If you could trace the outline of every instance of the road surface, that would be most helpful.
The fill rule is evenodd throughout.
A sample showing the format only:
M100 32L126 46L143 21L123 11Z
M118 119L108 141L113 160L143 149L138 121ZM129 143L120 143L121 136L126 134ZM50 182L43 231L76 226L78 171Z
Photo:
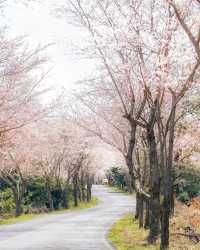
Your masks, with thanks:
M120 218L125 213L134 211L135 205L135 201L133 197L119 193L115 193L106 187L104 186L93 186L93 195L98 197L101 202L97 207L79 211L71 212L65 214L53 215L49 215L26 222L10 225L0 226L0 249L3 250L108 250L113 248L106 239L107 234L112 224Z

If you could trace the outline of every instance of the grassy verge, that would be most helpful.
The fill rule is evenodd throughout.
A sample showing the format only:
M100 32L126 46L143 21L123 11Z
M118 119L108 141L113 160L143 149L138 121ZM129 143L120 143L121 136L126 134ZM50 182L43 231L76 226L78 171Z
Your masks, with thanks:
M85 209L91 208L98 205L99 203L99 202L98 198L94 197L93 197L89 203L87 202L80 202L78 206L79 207L75 207L71 204L69 209L65 210L67 209L63 209L56 211L51 212L50 214L60 214L68 212L77 211L84 209Z
M118 250L159 250L159 242L155 245L148 245L146 244L146 240L148 235L148 231L143 229L139 229L137 221L135 219L134 220L132 215L126 215L126 216L113 225L113 226L109 234L109 239ZM171 228L170 230L172 233L170 237L170 249L168 250L198 250L200 249L200 245L199 244L195 244L190 240L187 238L183 237L173 234L175 224L177 228L178 227L180 226L180 222L178 223L177 219L175 216L171 223ZM182 221L183 223L184 219L182 216Z
M125 217L120 220L115 224L113 226L109 234L109 239L114 245L118 250L156 250L160 249L156 246L146 246L145 243L148 233L146 230L140 229L139 230L137 222L133 219L133 215L126 215Z
M85 209L91 208L99 204L99 200L95 197L93 197L91 201L91 202L88 203L84 202L80 202L78 206L79 207L75 207L71 205L69 209L64 209L56 211L50 212L51 213L35 214L24 214L18 217L13 217L3 220L0 221L0 225L4 225L13 224L21 222L29 221L30 220L41 217L48 215L62 214L74 211L77 211Z

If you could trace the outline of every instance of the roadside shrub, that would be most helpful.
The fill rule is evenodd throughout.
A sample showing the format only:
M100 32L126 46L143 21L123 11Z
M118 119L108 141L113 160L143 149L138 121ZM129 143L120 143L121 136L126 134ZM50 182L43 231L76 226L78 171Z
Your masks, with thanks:
M49 212L48 204L49 206L47 194L46 181L42 178L37 177L33 177L27 180L27 182L26 191L24 195L24 199L23 206L25 215L26 214L34 214L45 213ZM16 205L13 198L13 193L11 189L4 182L0 180L0 214L4 215L9 214L14 214ZM53 205L55 210L61 209L63 206L63 194L61 189L56 180L51 180L51 196L53 201ZM70 204L72 203L73 195L73 186L69 184L68 191L68 203Z
M121 189L125 189L127 185L126 184L126 170L125 172L124 168L120 167L112 167L109 171L108 170L106 175L110 185L115 186Z
M37 208L35 207L31 207L26 209L25 209L24 213L27 214L35 214L48 213L49 211L47 207L41 207Z
M52 191L52 195L54 207L56 210L62 207L62 204L63 202L61 189L59 187L55 187Z
M14 210L15 206L15 205L12 194L11 190L8 188L6 189L3 190L5 191L1 191L0 194L0 213L10 213Z
M27 190L25 197L25 205L29 205L32 207L38 208L39 207L45 207L47 199L46 195L45 182L42 178L41 178L33 177L35 178L31 178L28 183Z
M190 201L190 197L188 193L189 192L181 192L177 197L178 200L184 203L186 203Z
M200 171L196 170L193 168L192 168L181 167L177 168L175 173L176 185L176 189L175 187L177 199L182 202L184 202L186 203L195 197L199 196L200 194Z

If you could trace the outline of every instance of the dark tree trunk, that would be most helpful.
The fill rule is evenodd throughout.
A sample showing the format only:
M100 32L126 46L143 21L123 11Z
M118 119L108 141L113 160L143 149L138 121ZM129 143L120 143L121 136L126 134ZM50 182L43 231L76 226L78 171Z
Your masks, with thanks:
M92 197L91 196L91 188L92 186L89 180L88 179L87 186L87 202L90 202Z
M139 227L142 228L143 228L144 224L144 202L142 197L140 197L139 200Z
M160 249L165 250L169 248L169 222L171 211L172 206L173 186L172 167L173 169L173 153L174 141L175 123L176 105L174 107L175 96L173 96L172 102L172 106L174 106L171 117L169 125L169 138L167 150L166 161L164 167L164 172L163 191L164 197L162 206L161 227L161 242Z
M15 200L16 207L15 212L15 216L17 217L23 214L23 208L22 199L20 197L16 197Z
M81 186L82 199L85 203L86 198L85 191L85 185L83 183Z
M133 157L133 153L135 145L135 139L136 129L136 125L134 125L130 123L131 127L129 142L128 147L128 152L126 156L126 161L129 171L129 172L131 179L131 185L134 189L135 187L135 183L134 168Z
M82 195L81 188L79 184L77 188L78 193L78 197L79 201L82 201L83 200Z
M171 191L171 195L170 210L170 215L173 216L174 214L175 199L174 187L172 183Z
M138 219L139 217L139 201L140 203L139 195L140 197L139 193L136 193L136 206L135 219Z
M85 184L84 175L82 171L81 176L81 185L80 183L81 192L82 200L85 201L86 200L85 189Z
M13 193L15 204L15 216L17 217L23 214L23 202L25 190L25 184L23 183L14 183L14 185L10 186Z
M74 176L73 181L73 192L74 206L77 207L78 205L78 183L77 176Z
M129 193L133 193L133 187L130 175L128 174L127 173L126 179L127 189Z
M132 183L131 184L133 188L133 190L135 190L140 194L144 196L148 196L147 195L144 191L140 181L141 181L136 169L134 167L133 154L135 146L136 140L136 135L137 127L138 125L136 121L140 118L142 112L143 112L147 99L145 94L144 97L137 110L134 116L133 115L134 112L131 112L134 110L130 110L130 111L127 115L127 113L123 116L128 120L130 127L130 132L128 140L128 144L127 151L128 151L125 157L126 163L128 167L131 179L130 179Z
M129 137L128 148L128 152L125 158L127 166L128 166L130 178L132 189L134 190L146 199L148 199L147 195L143 189L143 188L140 177L137 171L134 166L133 155L134 150L135 146L136 138L135 140L137 126L136 123L129 120L131 127L131 129Z
M160 249L165 250L169 248L169 225L170 209L170 196L167 197L165 194L163 202L163 206L161 220L161 245Z
M145 204L146 208L145 209L145 218L144 227L145 229L149 229L150 218L149 217L149 201L146 201Z
M151 244L155 243L158 238L158 237L160 233L160 202L158 195L158 191L154 189L152 192L151 197L152 197L150 201L150 208L149 212L150 220L149 226L150 232L148 240L150 244Z
M67 209L69 208L68 197L68 189L66 186L63 191L63 206L66 210Z
M150 170L150 194L151 196L149 205L150 211L150 221L149 225L150 231L148 239L148 242L151 244L155 243L158 238L160 231L160 172L158 164L158 159L157 155L156 142L153 128L149 128L147 132L147 138L149 146L149 150Z
M48 203L50 212L53 211L54 211L54 206L52 196L50 192L48 195Z
M50 212L54 210L54 207L53 200L51 192L50 184L47 180L46 186L47 192L47 197L49 209Z

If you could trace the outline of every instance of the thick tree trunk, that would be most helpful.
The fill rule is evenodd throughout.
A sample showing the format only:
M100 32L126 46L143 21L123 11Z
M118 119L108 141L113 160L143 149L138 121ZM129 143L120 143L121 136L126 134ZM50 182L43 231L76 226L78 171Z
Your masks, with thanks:
M82 199L85 203L86 198L85 191L85 185L83 183L81 186Z
M164 168L164 172L163 191L164 197L162 207L161 228L161 242L160 249L165 250L169 248L169 222L171 211L172 206L173 206L172 202L173 192L173 179L172 175L173 161L173 154L174 142L175 122L176 106L174 106L175 98L173 94L172 105L174 108L172 111L172 113L169 125L169 138L167 150L166 160Z
M24 196L26 188L26 182L24 178L19 174L17 177L15 176L10 175L2 174L1 179L6 182L9 187L10 187L12 191L15 204L15 215L16 217L21 215L23 212L23 206Z
M68 189L66 186L63 191L63 206L66 210L67 209L69 208L68 197Z
M144 202L142 197L140 197L139 202L139 227L142 228L143 228L144 224Z
M141 180L139 175L137 171L134 167L133 154L135 146L136 139L135 138L137 125L129 120L130 124L131 124L131 128L128 145L128 152L125 158L127 166L128 166L131 183L132 189L134 190L146 199L149 199L149 195L145 192L141 183Z
M160 200L159 195L160 195L158 190L154 190L156 189L154 187L151 194L150 205L150 212L149 210L150 220L149 227L150 231L148 241L151 244L155 243L158 238L160 231Z
M149 229L150 218L148 217L150 217L149 214L149 201L146 201L145 204L145 218L144 227L145 229Z
M51 192L50 184L47 180L46 186L47 192L47 198L49 209L50 212L54 210L54 207L53 200Z
M92 186L89 180L88 179L87 186L87 202L90 202L92 197L91 196L91 188Z
M16 209L15 210L15 216L17 217L23 214L23 209L22 198L20 197L16 197L15 200Z
M23 214L23 201L25 190L25 184L23 183L19 183L20 182L16 183L13 183L15 184L10 186L13 193L15 204L15 216L17 217Z
M82 195L81 188L79 184L77 188L78 193L78 197L79 201L82 201L83 200Z
M50 191L48 194L48 200L49 210L52 211L54 210L54 206L52 196Z
M165 250L169 248L169 225L170 209L170 196L167 197L165 194L163 202L163 206L161 220L161 245L160 249L163 250Z
M174 214L175 199L175 196L173 184L172 183L171 191L171 195L170 210L170 215L173 216Z
M149 205L150 211L150 225L149 223L150 231L148 241L152 245L158 238L160 231L160 172L158 164L158 159L157 155L156 142L153 128L150 128L147 132L147 138L149 146L149 150L150 170L150 194L151 196Z
M135 219L138 219L139 217L139 201L140 203L139 194L140 193L136 193L136 206Z
M126 177L127 190L129 193L133 193L133 187L130 175L128 173Z

